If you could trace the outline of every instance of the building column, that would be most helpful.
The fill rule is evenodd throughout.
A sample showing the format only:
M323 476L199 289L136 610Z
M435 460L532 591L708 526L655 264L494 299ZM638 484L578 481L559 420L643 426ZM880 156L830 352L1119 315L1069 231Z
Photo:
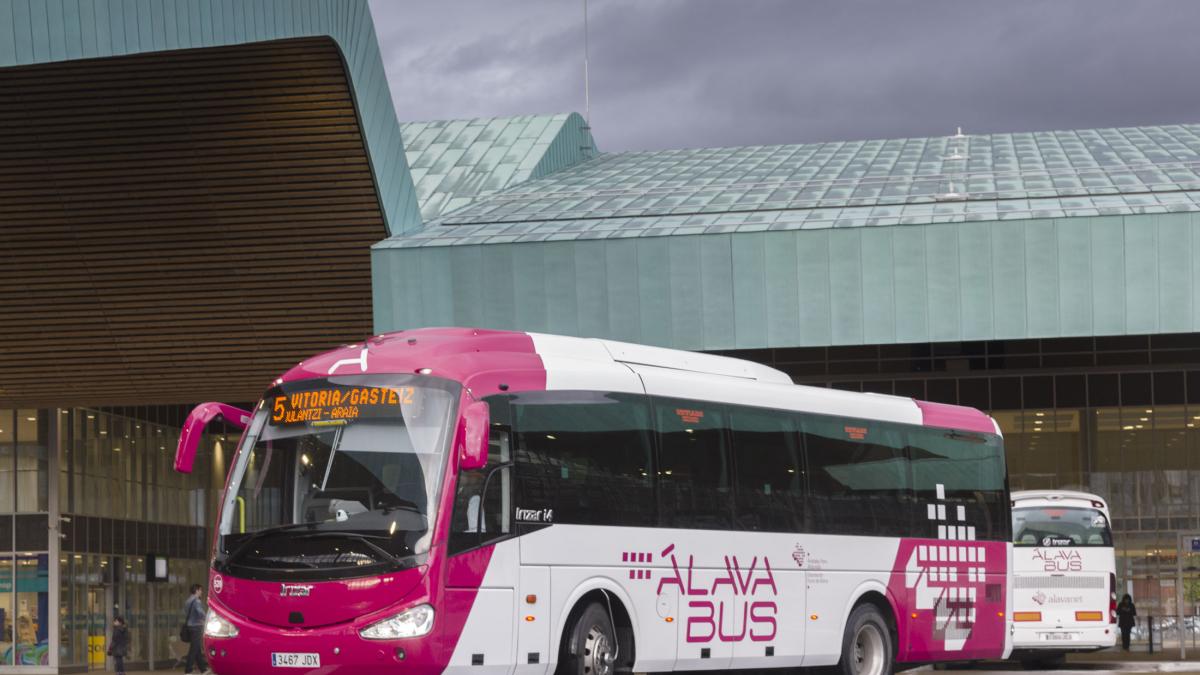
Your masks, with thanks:
M50 436L47 442L48 527L48 582L49 608L57 608L60 604L62 579L60 558L62 554L61 514L59 488L60 457L66 432L64 421L69 420L71 415L59 409L50 409L46 411L53 416L48 427ZM49 666L57 673L60 665L61 624L62 620L60 611L51 609L52 617L48 617Z

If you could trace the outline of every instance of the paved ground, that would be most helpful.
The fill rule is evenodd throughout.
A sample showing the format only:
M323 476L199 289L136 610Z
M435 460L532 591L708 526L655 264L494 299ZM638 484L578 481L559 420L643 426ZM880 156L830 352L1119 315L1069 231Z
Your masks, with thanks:
M1177 651L1153 654L1139 653L1124 653L1115 650L1069 657L1069 662L1062 668L1046 672L1061 675L1148 675L1158 673L1200 673L1200 649L1189 651L1189 657L1197 660L1186 662L1177 661ZM1032 671L1023 671L1017 663L1006 662L983 664L964 670L935 671L931 666L904 671L908 673L943 673L947 675L1024 675ZM155 671L153 675L160 675L167 673L183 673L181 669ZM152 675L149 671L131 671L127 675Z
M1048 672L1064 675L1102 675L1108 673L1120 675L1140 675L1154 673L1200 673L1200 651L1189 650L1189 657L1198 660L1179 662L1177 651L1153 654L1139 653L1124 653L1116 650L1071 656L1065 666ZM1011 662L982 664L970 669L941 671L936 672L984 675L1013 675L1032 672L1022 670L1018 664ZM922 667L908 672L935 672L932 667Z
M1054 673L1061 675L1102 675L1111 673L1117 675L1149 675L1153 673L1200 673L1200 662L1170 662L1110 663L1070 663L1062 668L1043 672ZM936 672L948 674L979 675L1011 675L1026 674L1030 672L1021 669L1017 664L1006 663L1004 664L990 664L969 670L935 671L929 667L919 668L909 672Z
M1195 673L1200 675L1200 662L1165 662L1147 661L1115 663L1117 662L1072 662L1061 668L1044 672L1060 675L1146 675L1161 673ZM938 673L942 675L1027 675L1031 672L1040 672L1023 670L1017 663L985 663L969 669L937 671L928 666L903 671L907 673ZM171 670L145 671L129 671L126 675L162 675L166 673L182 673L182 668Z

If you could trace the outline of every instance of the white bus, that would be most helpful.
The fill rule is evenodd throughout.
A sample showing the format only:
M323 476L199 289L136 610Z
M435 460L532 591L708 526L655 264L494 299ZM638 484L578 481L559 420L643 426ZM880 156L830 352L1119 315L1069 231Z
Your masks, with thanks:
M231 469L214 555L205 648L217 673L233 675L297 666L324 672L489 675L602 675L651 671L750 669L835 665L852 675L887 675L896 663L1007 658L1010 648L1011 518L1002 440L993 419L976 410L903 398L793 385L785 373L747 361L615 342L523 333L442 328L387 334L308 359L278 379L253 412L208 403L194 411L177 456L177 468L190 471L198 429L216 414L247 427Z
M1114 646L1116 638L1116 590L1115 559L1108 506L1101 497L1088 493L1069 491L1019 491L1012 493L1014 550L1013 581L1014 657L1031 666L1044 666L1062 662L1067 652L1093 651Z

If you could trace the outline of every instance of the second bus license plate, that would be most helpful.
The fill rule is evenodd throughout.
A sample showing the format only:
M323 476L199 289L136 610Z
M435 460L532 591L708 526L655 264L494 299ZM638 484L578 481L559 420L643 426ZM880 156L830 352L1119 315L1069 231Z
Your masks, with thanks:
M272 667L300 668L315 668L320 667L320 661L319 654L315 653L272 653Z

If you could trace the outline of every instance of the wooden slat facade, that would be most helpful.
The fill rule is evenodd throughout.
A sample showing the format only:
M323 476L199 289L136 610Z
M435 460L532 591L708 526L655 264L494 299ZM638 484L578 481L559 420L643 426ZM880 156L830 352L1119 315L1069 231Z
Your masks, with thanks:
M0 69L0 407L184 403L210 399L256 400L271 379L306 355L367 336L371 330L370 245L387 236L379 200L341 55L331 39L307 38Z

